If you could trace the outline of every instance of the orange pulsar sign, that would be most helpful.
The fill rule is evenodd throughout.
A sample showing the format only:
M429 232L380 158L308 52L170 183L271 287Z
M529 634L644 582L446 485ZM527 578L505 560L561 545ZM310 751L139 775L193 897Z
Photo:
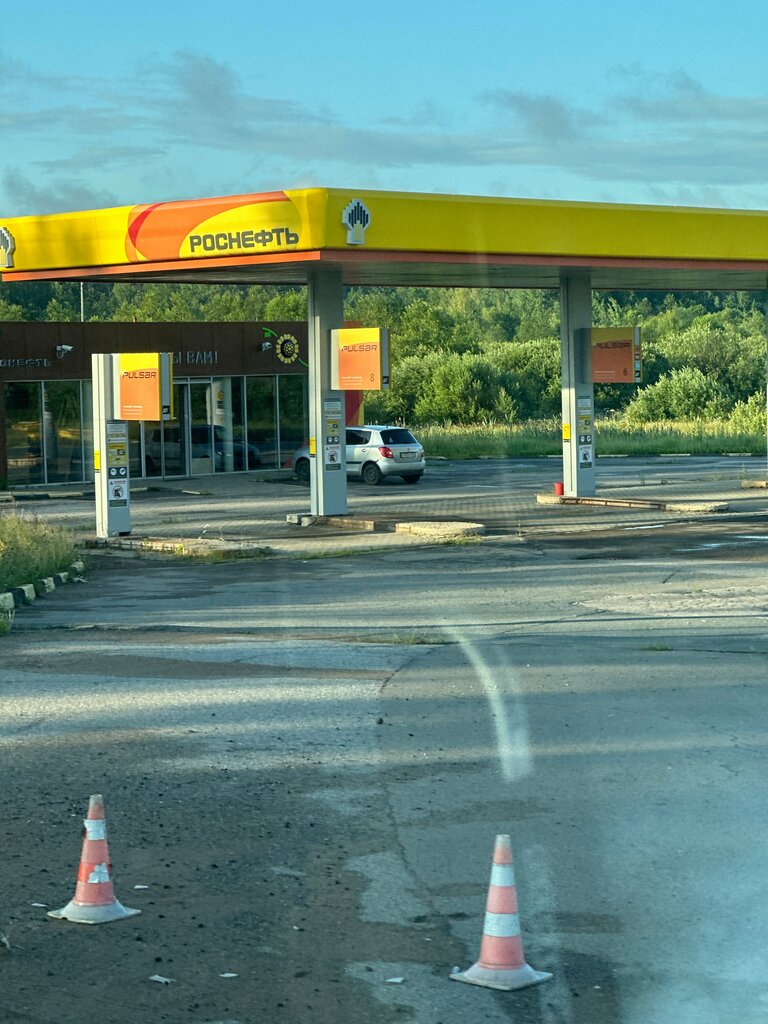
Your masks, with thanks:
M118 355L117 405L116 418L122 420L160 420L162 411L161 366L161 353L132 353Z
M388 331L382 328L347 328L332 331L332 388L338 390L382 390L389 388L389 370Z
M639 328L628 327L624 328L591 328L592 356L592 379L594 383L620 383L631 384L640 383L642 379L642 372Z

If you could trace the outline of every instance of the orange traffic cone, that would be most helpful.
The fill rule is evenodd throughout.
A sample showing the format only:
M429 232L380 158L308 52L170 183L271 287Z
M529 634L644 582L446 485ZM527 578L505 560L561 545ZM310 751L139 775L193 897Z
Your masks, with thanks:
M525 962L519 922L517 896L512 859L511 843L509 835L497 835L496 840L479 961L465 971L451 974L450 979L509 992L551 979L553 974L536 971Z
M110 875L111 869L102 796L97 794L90 797L88 815L84 822L84 839L74 898L63 909L48 912L49 917L86 924L106 923L139 914L140 910L126 908L116 899Z

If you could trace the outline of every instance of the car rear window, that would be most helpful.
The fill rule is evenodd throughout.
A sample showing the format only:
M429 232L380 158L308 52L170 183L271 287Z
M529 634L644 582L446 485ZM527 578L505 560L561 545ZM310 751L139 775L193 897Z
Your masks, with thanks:
M409 430L405 429L389 429L381 431L382 442L389 445L408 444L419 444Z

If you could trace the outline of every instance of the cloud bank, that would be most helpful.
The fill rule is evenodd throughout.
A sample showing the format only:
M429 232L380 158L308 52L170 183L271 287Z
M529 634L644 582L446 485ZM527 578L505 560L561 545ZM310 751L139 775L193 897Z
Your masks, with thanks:
M11 100L0 111L6 170L0 182L0 212L12 215L311 184L474 192L503 181L544 183L561 198L617 196L621 201L680 202L697 205L768 205L765 169L768 153L768 96L716 95L683 73L649 82L639 69L615 69L612 95L598 105L555 94L539 94L497 87L469 99L462 119L428 96L414 97L413 107L356 125L323 108L253 91L233 68L204 54L176 53L169 61L148 63L129 77L46 76L20 61L8 62L3 85Z

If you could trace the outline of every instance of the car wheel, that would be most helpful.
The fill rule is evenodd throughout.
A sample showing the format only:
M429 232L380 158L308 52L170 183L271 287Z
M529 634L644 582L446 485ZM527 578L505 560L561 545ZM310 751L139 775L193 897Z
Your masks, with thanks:
M402 477L405 483L410 485L417 484L420 480L422 474L411 474Z
M295 473L299 481L303 483L309 483L311 472L309 460L302 458L296 464L295 469Z
M369 485L375 486L380 484L382 480L382 475L378 467L375 463L367 463L363 466L362 473L362 478L365 483Z

